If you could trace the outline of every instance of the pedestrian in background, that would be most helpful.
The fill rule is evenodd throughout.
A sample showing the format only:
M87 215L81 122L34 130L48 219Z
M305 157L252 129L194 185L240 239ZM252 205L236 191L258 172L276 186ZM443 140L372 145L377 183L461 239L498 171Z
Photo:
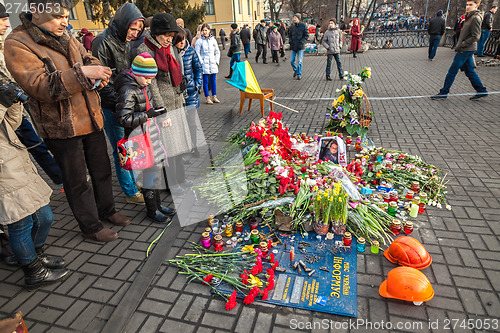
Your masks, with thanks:
M453 42L452 49L454 49L457 43L462 27L463 23L465 20L465 15L460 15L462 16L459 16L455 24L454 29Z
M219 34L220 40L222 45L222 49L225 50L226 34L226 32L221 27Z
M465 19L459 39L455 48L455 56L446 76L443 87L437 95L431 96L431 99L445 99L447 96L459 70L463 69L477 93L469 99L473 100L477 100L488 95L487 91L474 69L473 55L477 48L477 43L481 34L481 29L482 13L478 10L481 0L468 0L466 3L466 10Z
M342 66L340 58L340 51L342 47L342 39L343 41L342 31L340 31L336 25L336 19L332 17L329 21L329 26L328 30L324 33L323 40L323 45L327 50L326 80L331 81L331 66L332 58L334 58L336 62L339 75L339 79L343 80L343 73Z
M263 64L267 64L266 55L267 55L268 33L268 27L267 29L265 20L261 20L260 22L261 23L256 26L255 31L254 39L255 39L257 46L256 63L258 63L259 56L262 54L262 56Z
M481 35L478 43L477 54L478 57L484 57L483 53L486 42L488 39L492 30L494 18L494 16L497 10L497 6L493 5L490 10L485 13L483 19L481 26Z
M229 50L227 55L231 57L230 62L230 71L229 75L224 78L230 78L232 77L233 71L233 64L236 62L240 62L241 48L241 41L239 29L237 24L232 22L231 26L230 39L230 45Z
M355 18L352 22L352 26L350 30L351 38L351 42L350 51L352 51L354 59L355 57L356 59L356 53L360 48L361 50L361 39L362 35L360 23L358 18Z
M285 42L286 44L286 35L287 35L286 31L286 27L284 22L281 22L278 30L281 36L283 43L283 44L280 50L280 57L285 57L284 44Z
M197 40L201 37L201 32L202 24L201 24L197 26L197 31L195 37L193 37L193 39L191 43L191 45L194 49L195 48Z
M220 51L214 36L211 33L209 24L205 23L202 26L200 39L197 40L195 49L198 55L203 68L203 89L207 104L220 103L220 101L217 97L217 92L216 77L218 72L218 68L220 60ZM210 98L210 94L209 87L212 93L212 98Z
M86 28L82 28L80 32L80 34L82 37L82 43L85 48L87 51L91 51L91 44L94 38L94 35Z
M183 29L186 34L186 39L189 44L191 44L193 38L191 32L188 28L186 28L184 24L184 20L181 18L177 18L176 21L177 25L181 28Z
M279 32L278 33L278 28L277 26L273 26L269 35L269 48L271 49L272 59L273 63L276 63L278 67L280 65L279 60L278 53L283 46L283 41L281 36Z
M438 10L435 17L430 20L428 27L428 32L430 36L429 39L428 58L431 62L433 60L436 54L437 49L439 45L441 38L445 31L445 20L442 16L444 11Z
M293 18L293 24L289 28L289 38L291 53L291 65L294 72L293 77L297 77L298 80L301 80L302 72L302 68L303 58L305 50L305 44L308 38L309 34L306 26L301 20L301 13L296 13ZM297 64L295 63L297 58Z
M240 33L241 42L243 45L245 56L245 58L248 58L248 54L251 53L251 45L250 47L251 41L251 35L250 28L247 26L249 25L244 25L244 26Z

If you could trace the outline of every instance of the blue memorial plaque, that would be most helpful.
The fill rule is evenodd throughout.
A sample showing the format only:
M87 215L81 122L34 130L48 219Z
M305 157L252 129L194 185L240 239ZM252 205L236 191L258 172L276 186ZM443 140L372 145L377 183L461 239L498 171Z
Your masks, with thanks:
M269 294L268 300L263 301L257 296L256 301L285 306L353 317L357 317L357 264L356 239L352 241L351 247L343 247L341 235L329 240L312 232L303 236L299 233L292 235L277 234L282 242L271 249L280 265L287 270L283 272L275 271L275 287ZM232 292L230 286L221 283L219 290L228 294ZM294 250L294 259L290 261L290 250L293 246ZM300 262L306 265L300 265L300 271L294 268L294 264ZM234 251L241 251L239 247Z

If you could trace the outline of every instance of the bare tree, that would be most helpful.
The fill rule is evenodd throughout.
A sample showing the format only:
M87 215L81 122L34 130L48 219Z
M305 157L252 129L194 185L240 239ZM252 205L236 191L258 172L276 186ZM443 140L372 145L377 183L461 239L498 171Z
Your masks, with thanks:
M271 21L275 21L274 22L278 21L279 17L279 15L283 7L284 3L284 1L282 0L268 0L271 18Z

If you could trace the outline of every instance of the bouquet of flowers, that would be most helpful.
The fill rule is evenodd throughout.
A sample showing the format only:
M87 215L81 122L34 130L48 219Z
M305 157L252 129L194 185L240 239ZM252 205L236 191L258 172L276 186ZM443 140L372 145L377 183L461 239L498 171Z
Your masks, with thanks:
M326 118L329 120L326 126L326 130L335 130L341 128L345 128L347 132L351 135L356 133L360 136L366 134L368 128L360 117L360 111L365 94L362 88L362 83L371 76L371 67L363 67L359 74L351 74L345 71L345 76L347 80L347 84L340 89L337 89L337 93L340 93L339 97L332 102L332 108L327 108ZM368 109L368 115L371 119L373 115L372 110Z

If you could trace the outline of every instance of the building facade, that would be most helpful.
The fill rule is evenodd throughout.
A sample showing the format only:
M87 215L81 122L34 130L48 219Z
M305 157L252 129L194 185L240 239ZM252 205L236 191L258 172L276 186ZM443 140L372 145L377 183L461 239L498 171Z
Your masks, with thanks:
M217 37L221 28L223 28L229 38L230 26L233 23L237 23L240 28L246 24L252 28L264 18L264 11L263 0L190 0L190 3L199 5L204 4L206 9L205 20L204 22L210 24L213 33Z

